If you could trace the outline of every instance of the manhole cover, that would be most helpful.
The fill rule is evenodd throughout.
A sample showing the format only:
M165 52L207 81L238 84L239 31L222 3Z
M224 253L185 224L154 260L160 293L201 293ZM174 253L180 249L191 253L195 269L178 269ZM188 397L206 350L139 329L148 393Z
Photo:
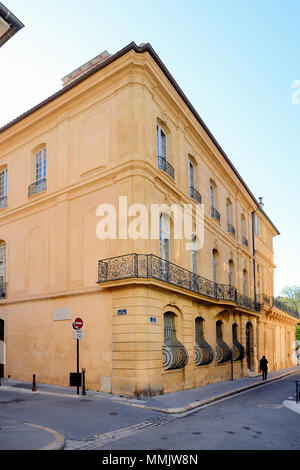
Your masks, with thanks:
M260 405L256 405L260 408L276 409L280 409L283 408L283 405L279 404L258 404Z
M113 416L118 415L118 413L116 412L110 412L109 414Z

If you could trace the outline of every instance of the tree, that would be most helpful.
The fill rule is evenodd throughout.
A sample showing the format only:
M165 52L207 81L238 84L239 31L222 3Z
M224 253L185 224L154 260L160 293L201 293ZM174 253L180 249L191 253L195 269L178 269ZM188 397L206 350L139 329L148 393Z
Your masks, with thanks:
M279 300L287 305L297 312L300 313L300 286L285 286L287 287L283 288L278 299Z

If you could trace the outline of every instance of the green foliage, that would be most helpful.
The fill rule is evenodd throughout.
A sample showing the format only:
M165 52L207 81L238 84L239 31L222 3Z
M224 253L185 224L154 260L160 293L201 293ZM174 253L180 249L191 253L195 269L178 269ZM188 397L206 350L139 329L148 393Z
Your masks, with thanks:
M300 313L300 286L286 286L281 292L279 297L278 300L279 300L292 308L299 313Z

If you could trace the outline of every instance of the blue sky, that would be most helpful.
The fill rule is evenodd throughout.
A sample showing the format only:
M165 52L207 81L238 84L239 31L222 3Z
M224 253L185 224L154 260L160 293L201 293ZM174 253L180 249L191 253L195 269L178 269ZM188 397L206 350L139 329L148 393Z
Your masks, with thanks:
M104 50L114 53L132 41L138 43L149 41L229 157L256 197L263 196L265 205L264 209L282 234L274 239L275 263L278 267L275 272L275 296L285 285L300 285L300 224L299 220L300 198L299 186L300 164L300 104L292 103L292 83L300 78L300 1L268 0L184 0L150 0L112 0L108 2L100 0L46 0L1 0L26 26L0 50L1 67L0 82L0 125L4 124L61 88L61 78Z

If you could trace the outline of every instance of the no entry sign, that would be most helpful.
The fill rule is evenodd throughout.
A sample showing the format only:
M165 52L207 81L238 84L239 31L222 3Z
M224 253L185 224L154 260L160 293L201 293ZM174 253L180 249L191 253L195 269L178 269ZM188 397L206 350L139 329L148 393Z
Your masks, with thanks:
M73 321L73 325L72 323L74 329L77 330L78 330L82 329L83 325L83 320L80 318L78 317Z

